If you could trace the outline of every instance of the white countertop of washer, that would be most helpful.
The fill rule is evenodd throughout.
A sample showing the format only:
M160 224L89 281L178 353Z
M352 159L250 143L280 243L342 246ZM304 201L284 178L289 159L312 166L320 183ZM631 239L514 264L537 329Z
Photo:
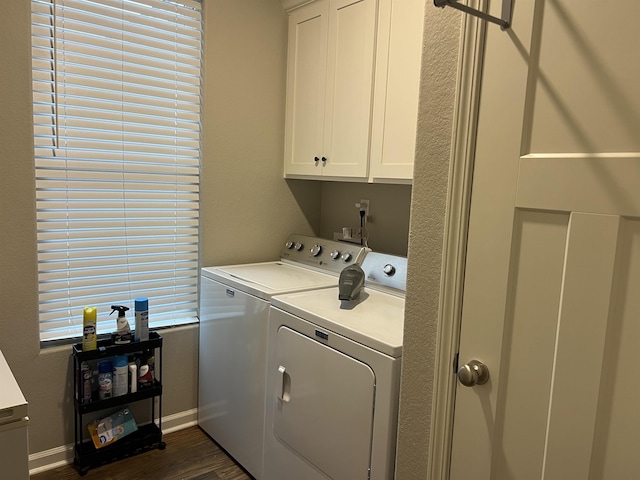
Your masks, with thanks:
M201 275L229 286L246 292L263 299L268 300L274 295L290 292L337 286L339 277L328 273L322 273L306 267L302 267L279 261L211 267L201 268Z
M404 314L405 298L369 288L365 286L358 301L351 305L338 299L338 287L313 291L299 292L275 296L271 300L273 306L285 311L326 329L393 357L402 357Z

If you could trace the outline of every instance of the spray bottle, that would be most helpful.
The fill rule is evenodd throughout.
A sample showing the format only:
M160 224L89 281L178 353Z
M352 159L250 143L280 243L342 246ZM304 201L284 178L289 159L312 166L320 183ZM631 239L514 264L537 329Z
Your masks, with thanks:
M96 331L97 309L94 307L85 307L83 313L83 333L82 348L83 352L97 349L97 335Z
M135 340L136 342L149 340L148 317L148 298L145 297L135 298Z
M130 309L125 306L115 305L111 305L112 310L111 314L116 311L118 311L117 326L117 331L115 335L115 344L126 344L131 342L131 331L129 323L126 318L126 311Z

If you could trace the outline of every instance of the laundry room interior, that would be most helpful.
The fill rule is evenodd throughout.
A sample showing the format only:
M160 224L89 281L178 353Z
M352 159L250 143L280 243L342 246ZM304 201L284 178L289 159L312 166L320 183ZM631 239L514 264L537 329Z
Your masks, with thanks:
M412 178L399 181L371 181L370 177L348 182L283 176L287 71L288 11L280 0L203 0L204 41L203 46L202 125L199 213L199 265L203 267L277 261L288 235L295 233L333 241L346 228L359 228L361 219L357 203L368 199L367 245L373 252L408 257L402 374L395 462L396 478L413 478L426 467L429 438L434 355L441 279L443 241L462 15L452 9L440 9L424 1L424 35L420 44L421 70L416 118L415 155ZM52 346L42 345L39 332L38 259L33 141L31 39L31 2L10 2L0 20L5 47L1 53L4 66L0 92L3 130L0 150L3 164L2 187L2 301L6 310L0 321L0 347L29 405L29 468L35 472L73 461L74 419L73 392L75 375L70 343ZM157 330L163 336L162 399L163 430L171 432L198 424L199 327L198 323ZM149 304L149 316L153 317L153 303Z

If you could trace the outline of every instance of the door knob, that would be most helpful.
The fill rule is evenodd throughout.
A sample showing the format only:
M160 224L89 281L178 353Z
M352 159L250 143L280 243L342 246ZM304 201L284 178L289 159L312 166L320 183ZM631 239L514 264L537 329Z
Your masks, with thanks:
M473 360L468 363L459 367L457 371L457 377L461 384L468 387L485 384L489 378L489 371L486 365L477 360Z

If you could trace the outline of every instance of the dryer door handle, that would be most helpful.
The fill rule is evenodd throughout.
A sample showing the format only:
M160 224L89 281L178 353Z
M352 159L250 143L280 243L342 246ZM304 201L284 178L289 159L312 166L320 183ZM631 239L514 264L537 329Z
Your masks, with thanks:
M279 399L283 402L290 402L290 395L291 379L290 375L286 372L286 368L283 366L279 366L278 371L278 385L277 394Z

